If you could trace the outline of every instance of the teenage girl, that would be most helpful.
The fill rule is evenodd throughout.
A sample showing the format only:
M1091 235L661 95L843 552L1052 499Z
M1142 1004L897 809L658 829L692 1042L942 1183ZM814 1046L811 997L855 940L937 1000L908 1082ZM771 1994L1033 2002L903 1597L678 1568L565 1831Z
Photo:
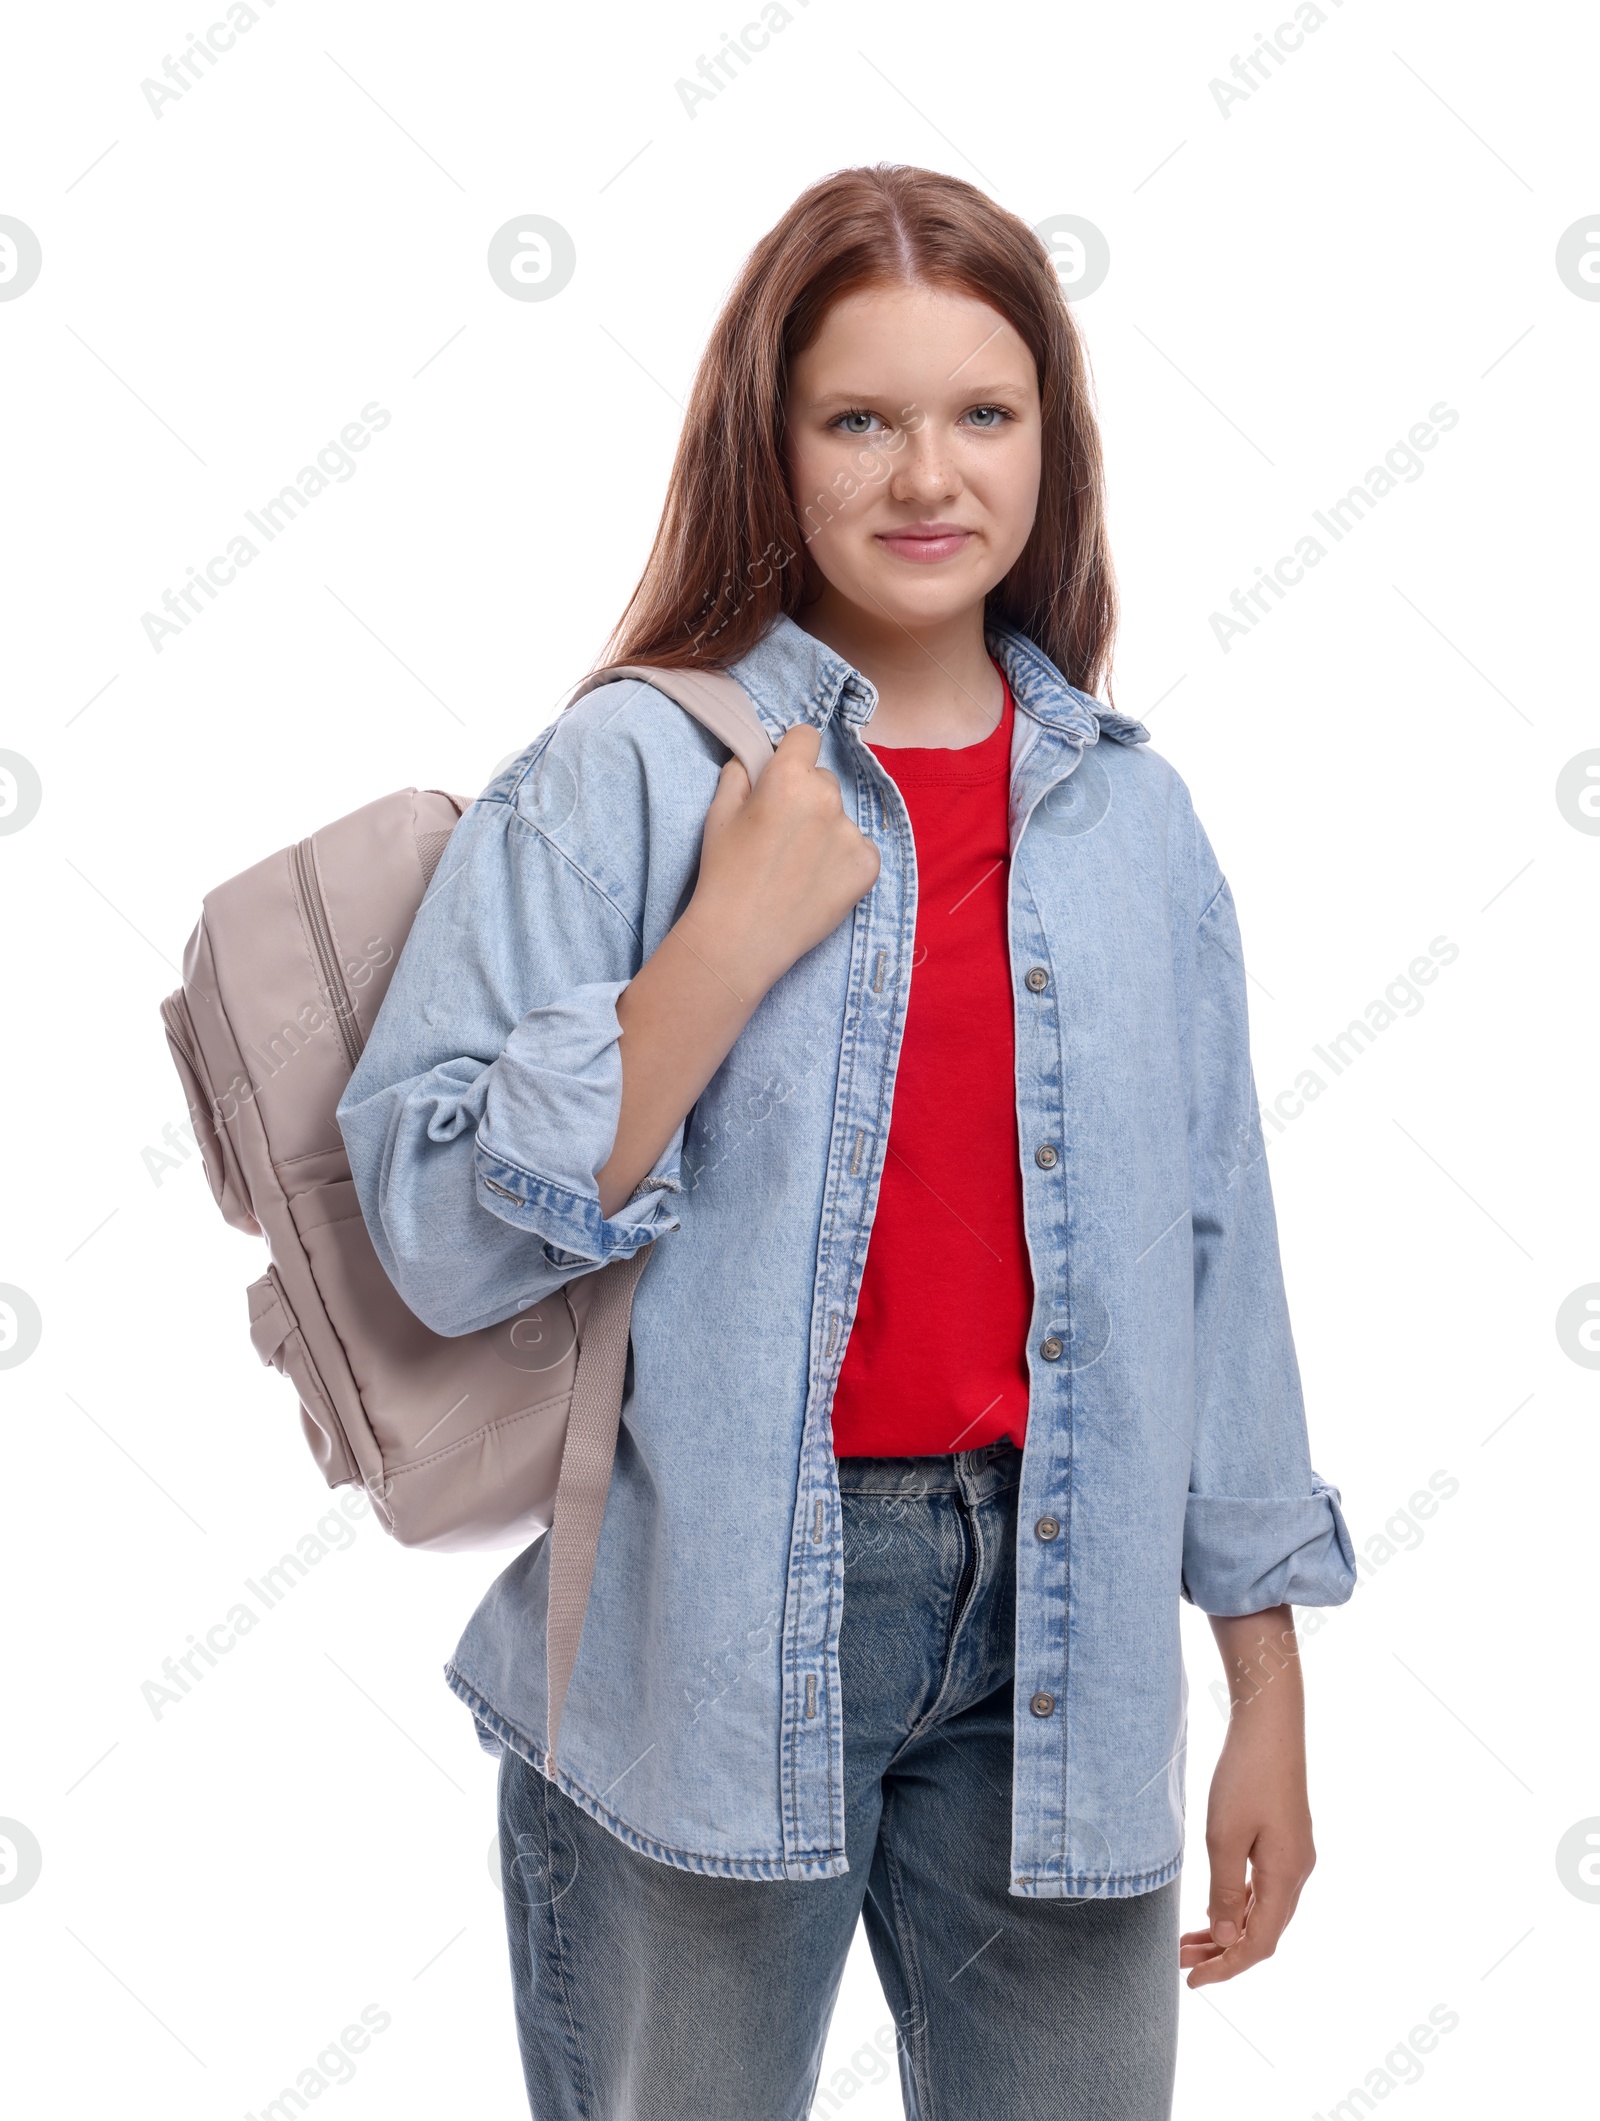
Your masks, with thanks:
M752 252L701 363L654 548L607 661L728 671L746 690L777 748L758 782L658 689L608 682L555 720L468 810L440 864L340 1113L368 1225L400 1294L439 1333L482 1328L643 1247L628 1386L586 1625L553 1748L544 1673L548 1537L490 1587L446 1671L500 1767L501 1841L519 2034L532 2112L543 2121L800 2121L854 2088L818 2084L824 2038L857 1919L866 1919L909 2115L1155 2121L1171 2111L1178 1987L1225 1981L1273 1952L1314 1861L1291 1605L1338 1604L1354 1586L1338 1493L1312 1471L1248 1052L1243 966L1231 894L1178 774L1104 701L1115 611L1097 436L1077 332L1041 241L972 186L928 170L850 169L808 190ZM1209 1613L1236 1703L1210 1793L1208 1922L1179 1939L1184 1737L1178 1598Z

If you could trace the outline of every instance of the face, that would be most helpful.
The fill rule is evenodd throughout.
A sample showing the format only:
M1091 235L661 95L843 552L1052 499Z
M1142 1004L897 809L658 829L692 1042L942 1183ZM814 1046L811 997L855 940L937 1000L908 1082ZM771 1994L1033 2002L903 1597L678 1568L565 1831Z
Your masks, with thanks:
M895 286L858 291L834 304L812 344L791 364L785 442L788 473L810 560L822 580L822 602L852 606L859 619L916 633L940 627L976 609L1019 557L1033 526L1040 482L1041 420L1036 366L1024 340L1000 313L972 294L941 288Z

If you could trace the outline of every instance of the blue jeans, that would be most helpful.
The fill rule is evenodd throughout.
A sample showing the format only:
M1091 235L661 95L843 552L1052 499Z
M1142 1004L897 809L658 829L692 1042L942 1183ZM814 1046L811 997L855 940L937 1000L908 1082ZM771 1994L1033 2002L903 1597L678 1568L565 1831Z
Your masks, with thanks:
M1178 2004L1178 1881L1139 1896L1064 1901L1009 1895L1016 1519L1021 1452L1004 1441L949 1457L840 1460L847 1588L840 1649L845 1725L847 1875L815 1881L750 1881L687 1872L631 1850L508 1748L500 1765L500 1841L519 2038L534 2121L795 2121L844 2109L819 2075L826 2033L858 1917L862 1917L892 2016L905 2108L912 2121L1165 2121L1171 2110ZM717 1712L737 1711L736 1686Z

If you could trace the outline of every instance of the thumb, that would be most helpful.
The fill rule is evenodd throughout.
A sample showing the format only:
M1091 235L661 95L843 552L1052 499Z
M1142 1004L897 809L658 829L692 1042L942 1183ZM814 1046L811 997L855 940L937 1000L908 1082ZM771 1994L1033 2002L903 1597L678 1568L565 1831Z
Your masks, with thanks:
M1211 1872L1208 1911L1212 1937L1216 1944L1225 1948L1235 1943L1243 1932L1249 1897L1246 1874L1247 1846L1240 1842L1235 1844L1213 1846L1210 1851Z
M814 766L820 754L823 730L815 723L802 719L791 725L780 738L774 751L787 759L799 759L809 766Z

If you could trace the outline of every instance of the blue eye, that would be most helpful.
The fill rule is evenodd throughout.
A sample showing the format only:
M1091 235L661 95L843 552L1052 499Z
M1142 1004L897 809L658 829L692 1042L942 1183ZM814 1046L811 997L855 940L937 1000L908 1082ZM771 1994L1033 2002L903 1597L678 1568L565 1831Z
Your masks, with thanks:
M973 408L968 417L979 423L983 431L990 431L1011 416L1004 408L990 405Z
M877 419L878 415L859 409L852 409L840 415L832 424L842 431L855 436L863 435L871 431L869 424L858 425L853 423L870 423Z

